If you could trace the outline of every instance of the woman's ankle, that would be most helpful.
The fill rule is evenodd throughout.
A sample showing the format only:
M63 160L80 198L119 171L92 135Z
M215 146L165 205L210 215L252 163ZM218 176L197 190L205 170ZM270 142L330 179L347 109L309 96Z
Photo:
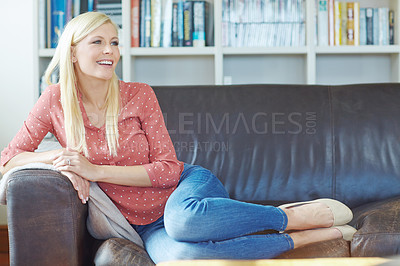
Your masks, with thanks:
M289 235L292 239L294 244L294 248L298 248L306 245L322 241L325 241L342 238L342 235L340 231L334 228L318 228L320 229L316 229L300 231L289 233Z

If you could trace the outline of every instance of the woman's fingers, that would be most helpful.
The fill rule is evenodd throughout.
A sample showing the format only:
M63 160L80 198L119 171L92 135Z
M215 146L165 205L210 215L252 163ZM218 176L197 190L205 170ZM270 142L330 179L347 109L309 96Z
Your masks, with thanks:
M71 172L66 171L62 171L62 175L63 174L68 177L72 184L74 188L77 192L79 197L83 204L85 204L88 200L89 199L90 183L79 176Z

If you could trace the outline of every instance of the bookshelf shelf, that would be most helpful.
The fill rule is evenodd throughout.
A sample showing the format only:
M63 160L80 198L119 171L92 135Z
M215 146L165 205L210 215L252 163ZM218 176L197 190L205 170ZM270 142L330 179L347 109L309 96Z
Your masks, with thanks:
M400 46L398 45L377 46L367 45L363 45L359 46L348 46L326 47L316 47L314 51L318 54L398 54L400 50Z
M227 0L206 0L211 5L214 25L214 46L206 47L130 48L131 17L130 0L121 0L122 6L122 22L121 55L125 55L119 65L117 72L122 80L143 82L153 85L184 85L215 84L219 85L225 84L260 83L319 84L337 84L371 82L400 82L400 0L334 0L340 2L358 1L361 8L372 7L385 7L394 11L395 17L394 45L378 46L379 45L343 46L321 46L317 45L316 0L296 0L304 2L304 12L305 45L294 47L224 47L223 11ZM35 73L38 81L54 53L54 49L40 49L38 45L34 50L39 70ZM34 26L38 29L34 33L37 43L39 43L39 0L35 0Z
M55 49L50 49L46 48L48 49L40 49L38 53L39 57L52 57L54 55L55 51Z
M214 55L215 53L216 48L214 47L204 47L200 48L190 47L172 47L170 48L131 48L130 53L133 56L180 56L193 55L193 56L197 55L201 56L202 55Z
M276 54L280 54L282 55L287 54L307 54L307 48L305 47L257 47L245 48L247 47L240 48L224 47L221 52L225 55L253 55Z

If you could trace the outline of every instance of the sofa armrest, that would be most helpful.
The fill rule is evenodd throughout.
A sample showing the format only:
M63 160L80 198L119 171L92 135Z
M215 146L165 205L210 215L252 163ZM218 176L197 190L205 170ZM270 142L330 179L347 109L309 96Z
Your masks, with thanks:
M33 169L18 171L12 174L9 181L7 191L7 204L10 250L10 259L11 265L89 265L93 264L92 248L93 240L86 230L87 205L82 204L68 178L57 172L49 170Z
M397 197L361 206L353 210L354 216L351 224L357 228L358 230L351 243L351 256L357 257L390 256L400 254L400 224L399 220L400 210L400 196Z

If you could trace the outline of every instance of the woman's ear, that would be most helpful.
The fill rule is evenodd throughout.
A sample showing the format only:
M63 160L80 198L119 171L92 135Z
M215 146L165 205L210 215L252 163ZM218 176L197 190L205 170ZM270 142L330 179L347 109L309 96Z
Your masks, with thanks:
M77 59L75 55L75 51L74 47L71 47L71 57L72 63L76 63L77 61Z

